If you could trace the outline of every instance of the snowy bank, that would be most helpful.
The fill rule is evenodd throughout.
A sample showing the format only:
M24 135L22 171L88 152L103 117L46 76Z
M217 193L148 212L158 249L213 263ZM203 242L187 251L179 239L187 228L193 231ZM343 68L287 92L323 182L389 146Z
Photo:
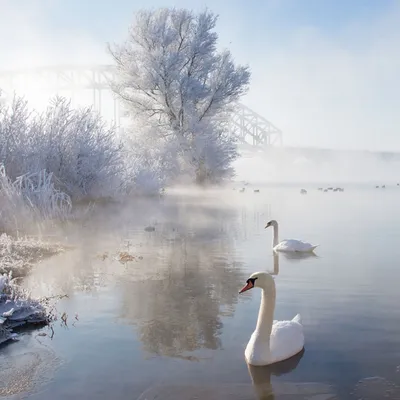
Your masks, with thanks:
M31 298L28 292L18 285L18 279L26 275L34 265L44 259L63 252L64 248L57 244L44 243L35 239L27 238L14 239L3 233L0 237L0 344L18 338L13 329L23 326L45 324L49 322L47 306L48 304L39 300Z
M25 276L30 270L34 264L39 262L44 259L60 253L64 251L64 249L61 245L42 242L36 239L30 238L20 238L16 239L6 234L2 234L0 237L0 274L7 274L11 272L14 277L18 277Z
M0 275L0 344L8 341L17 339L18 335L12 331L16 328L29 325L46 324L48 321L47 313L45 307L37 300L31 299L23 289L17 285L11 273Z

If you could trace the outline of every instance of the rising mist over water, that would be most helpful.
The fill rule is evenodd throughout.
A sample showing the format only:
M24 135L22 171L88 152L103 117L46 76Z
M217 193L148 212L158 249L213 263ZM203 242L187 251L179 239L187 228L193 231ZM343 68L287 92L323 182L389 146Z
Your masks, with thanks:
M396 264L400 254L398 245L400 215L397 208L400 190L347 190L343 193L321 193L315 190L302 197L295 188L268 188L254 194L250 185L243 194L231 189L199 190L170 190L163 198L135 199L129 203L100 206L84 221L77 221L60 228L56 236L73 247L57 258L45 260L22 283L35 296L61 293L69 295L56 305L59 312L68 314L68 327L59 322L54 324L55 335L52 339L48 328L42 330L47 336L37 336L37 332L24 335L0 354L1 377L11 391L30 391L32 400L78 397L83 393L103 399L146 398L144 393L165 393L165 385L175 385L176 400L185 400L202 388L216 399L220 391L231 394L230 399L239 399L242 390L250 400L254 381L243 358L244 348L255 326L261 293L254 291L241 296L238 291L252 272L264 270L275 274L277 297L274 319L286 320L301 312L305 329L306 351L291 369L271 376L268 370L260 378L259 384L270 386L275 393L298 393L298 385L316 394L318 385L331 386L329 391L345 395L337 397L345 400L360 380L370 376L380 376L386 378L366 382L374 386L397 380L398 356L393 349L398 347L398 269ZM279 220L282 237L298 237L320 245L315 256L300 259L283 255L273 256L271 247L272 231L264 229L265 223L272 218ZM37 381L26 381L30 386L18 386L13 379L20 363L27 359L36 361L31 369L36 373ZM119 262L121 251L133 256L129 262ZM376 236L370 228L374 227L381 233ZM147 231L149 225L156 229Z
M304 148L284 147L272 149L262 150L241 158L235 164L237 175L236 180L245 180L256 183L293 184L311 183L322 184L360 183L373 185L396 184L400 181L400 153L384 153L361 151L330 150L311 148Z

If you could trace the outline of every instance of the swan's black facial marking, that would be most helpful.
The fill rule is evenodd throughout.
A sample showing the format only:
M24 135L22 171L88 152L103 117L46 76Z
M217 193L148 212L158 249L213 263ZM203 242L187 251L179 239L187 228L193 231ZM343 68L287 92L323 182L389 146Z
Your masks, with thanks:
M269 221L265 227L265 229L271 226L271 221Z
M246 282L247 284L251 283L254 288L255 282L258 278L259 277L257 277L253 278L249 278Z
M254 277L256 278L250 278L246 281L246 285L239 291L239 294L251 289L255 286L255 282L258 277Z

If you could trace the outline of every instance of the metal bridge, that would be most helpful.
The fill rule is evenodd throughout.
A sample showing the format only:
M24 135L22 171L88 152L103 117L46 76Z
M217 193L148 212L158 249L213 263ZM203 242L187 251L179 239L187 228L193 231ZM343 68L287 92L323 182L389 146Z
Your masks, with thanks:
M104 96L105 92L112 93L109 84L116 76L116 70L114 66L110 65L84 66L65 65L61 66L42 67L7 71L0 71L0 88L7 94L12 96L14 92L23 94L26 88L36 92L46 92L53 95L59 94L72 99L80 92L85 91L91 95L91 104L100 114L104 114L105 108L110 106L105 106ZM265 118L240 103L230 123L230 128L233 135L237 137L239 144L245 149L251 149L282 145L282 132ZM112 119L118 128L123 127L123 108L117 97L112 95L113 111Z

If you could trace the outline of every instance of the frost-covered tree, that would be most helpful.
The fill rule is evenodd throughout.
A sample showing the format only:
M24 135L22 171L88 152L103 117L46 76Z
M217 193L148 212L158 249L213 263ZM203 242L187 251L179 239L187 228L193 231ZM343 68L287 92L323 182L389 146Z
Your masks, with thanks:
M227 134L226 122L236 102L247 91L250 74L247 66L236 66L229 50L217 51L218 34L214 31L218 17L207 10L198 14L185 9L163 8L153 11L141 11L137 14L126 41L119 45L110 46L109 49L117 65L118 72L116 81L112 85L114 90L123 101L132 117L143 124L143 134L156 133L157 138L170 149L174 149L184 171L191 170L198 182L216 181L232 174L231 163L237 157L235 140Z

